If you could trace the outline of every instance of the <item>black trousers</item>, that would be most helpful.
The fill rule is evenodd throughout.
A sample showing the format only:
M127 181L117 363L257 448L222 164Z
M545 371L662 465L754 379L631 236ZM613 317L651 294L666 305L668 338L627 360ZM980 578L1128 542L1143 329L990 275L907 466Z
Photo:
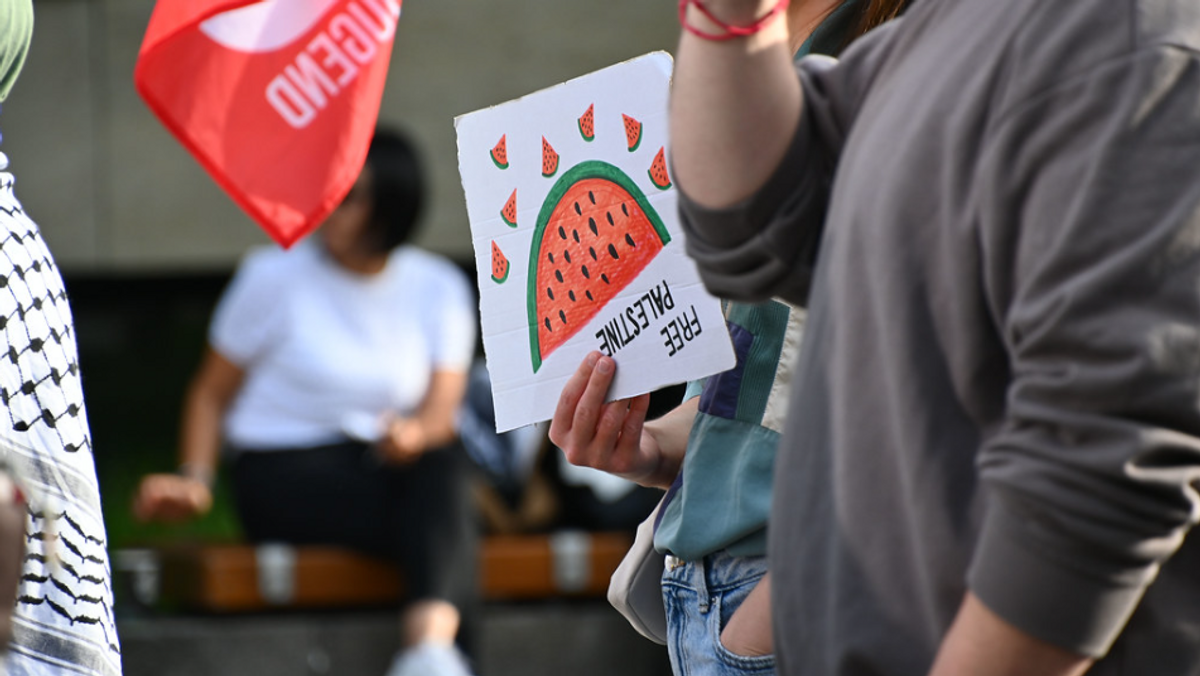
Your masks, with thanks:
M463 620L458 643L471 654L481 609L478 579L479 530L469 487L469 461L458 443L426 453L410 466L384 465L366 443L350 441L333 445L284 451L237 451L232 471L236 507L246 535L253 542L275 541L299 545L339 545L391 560L403 571L409 600L444 599L459 607Z

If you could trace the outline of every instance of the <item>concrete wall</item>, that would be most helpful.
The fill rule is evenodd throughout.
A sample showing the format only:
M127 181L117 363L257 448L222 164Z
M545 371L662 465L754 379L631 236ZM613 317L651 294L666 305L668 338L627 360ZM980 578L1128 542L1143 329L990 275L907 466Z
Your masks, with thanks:
M134 92L131 73L154 0L35 0L36 21L34 43L26 69L0 115L4 150L18 179L18 196L41 226L61 266L68 272L158 273L231 267L247 246L268 241L158 123ZM421 146L431 173L431 203L418 244L461 259L470 258L469 234L457 170L453 117L493 105L653 50L673 51L678 32L672 0L605 0L601 3L564 0L409 0L401 18L380 118L408 129Z

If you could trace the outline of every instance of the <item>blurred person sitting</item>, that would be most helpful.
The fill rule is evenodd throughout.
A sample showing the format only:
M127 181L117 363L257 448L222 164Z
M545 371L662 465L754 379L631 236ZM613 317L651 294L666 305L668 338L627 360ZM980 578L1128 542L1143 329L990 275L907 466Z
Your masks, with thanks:
M251 253L241 265L213 315L207 350L185 398L177 474L149 474L141 483L134 504L135 515L142 520L181 520L205 514L211 506L213 482L222 442L232 458L231 474L237 513L250 541L341 545L393 560L403 572L409 601L402 615L404 647L392 670L400 674L415 659L451 663L449 673L466 673L466 663L453 648L455 638L470 651L473 608L478 602L476 567L478 540L467 482L466 460L456 439L455 416L465 392L477 332L473 297L464 275L447 260L404 244L414 230L423 197L423 176L414 148L398 133L378 130L357 183L318 231L319 237L287 251L272 248Z

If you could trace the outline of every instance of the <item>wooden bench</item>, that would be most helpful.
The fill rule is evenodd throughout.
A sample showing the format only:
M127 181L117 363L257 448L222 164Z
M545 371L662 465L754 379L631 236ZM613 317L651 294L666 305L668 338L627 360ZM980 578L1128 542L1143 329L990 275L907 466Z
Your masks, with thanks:
M160 600L188 609L223 613L256 611L277 608L332 608L395 604L404 590L401 576L386 562L342 549L323 547L256 546L231 544L173 546L160 549L118 552L113 561L119 572L132 576L135 594L144 604ZM604 597L610 577L633 541L629 533L566 531L542 535L496 535L482 539L479 581L485 601L525 600L564 597Z

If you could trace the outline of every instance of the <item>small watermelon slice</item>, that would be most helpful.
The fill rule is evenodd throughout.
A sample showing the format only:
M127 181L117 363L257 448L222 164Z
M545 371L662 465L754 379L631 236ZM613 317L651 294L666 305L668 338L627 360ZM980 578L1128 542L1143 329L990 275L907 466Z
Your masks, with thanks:
M628 115L622 114L627 140L628 151L633 152L637 150L641 143L642 129L642 123Z
M510 196L500 214L505 223L509 226L514 228L517 227L516 190L515 188Z
M671 239L665 225L636 184L617 167L598 160L589 160L572 167L553 186L541 208L532 239L527 303L533 371L537 372L547 356L577 333L649 264Z
M578 122L579 130L584 140L588 142L593 141L595 137L594 132L594 104L590 104L584 115L579 118Z
M491 159L497 167L503 170L508 168L509 164L507 158L507 154L506 135L502 135L497 143L490 152Z
M670 188L672 184L669 179L665 157L665 149L660 147L647 173L655 186L661 190L665 190Z
M542 162L543 160L542 175L545 177L551 177L557 172L559 164L559 156L543 135L542 140Z
M510 271L510 264L507 258L502 252L494 240L491 242L492 250L492 280L499 284L505 282Z

